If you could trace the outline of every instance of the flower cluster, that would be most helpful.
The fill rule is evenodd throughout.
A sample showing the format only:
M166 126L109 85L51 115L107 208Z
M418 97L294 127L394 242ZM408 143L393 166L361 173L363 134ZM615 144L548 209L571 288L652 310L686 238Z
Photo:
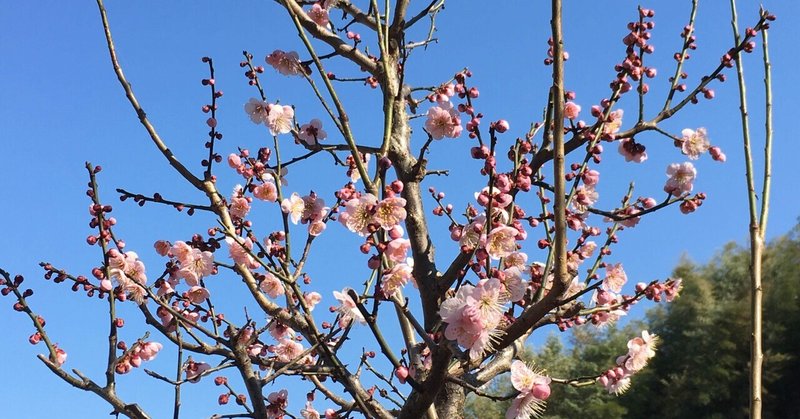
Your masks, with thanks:
M532 416L539 416L544 412L545 406L545 401L549 398L551 391L550 387L551 379L541 372L531 368L521 361L515 360L511 365L511 382L515 389L519 391L519 395L515 398L506 413L506 419L526 419Z
M140 366L142 362L155 359L156 355L163 347L163 345L157 342L137 342L131 350L126 352L121 358L117 360L115 368L116 373L121 374L125 374Z
M406 201L403 197L391 196L379 201L373 194L367 193L347 200L344 205L344 210L339 217L339 221L351 231L363 236L365 236L381 228L388 230L398 225L405 220L407 214L405 209Z
M648 361L655 356L655 350L658 339L657 335L652 335L647 331L643 331L640 337L636 337L630 340L627 345L628 349L628 353L617 358L617 365L603 373L598 379L598 383L604 386L609 393L621 394L627 390L630 386L631 376L645 367Z
M107 254L110 279L116 279L122 294L140 304L143 302L146 294L144 287L147 281L144 263L139 259L137 254L131 251L122 253L115 249L110 249ZM100 286L101 290L109 292L113 288L109 279L102 279Z

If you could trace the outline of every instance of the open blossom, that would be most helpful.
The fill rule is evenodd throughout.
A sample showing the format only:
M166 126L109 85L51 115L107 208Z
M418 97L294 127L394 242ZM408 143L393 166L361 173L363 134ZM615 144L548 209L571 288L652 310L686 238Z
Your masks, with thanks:
M340 213L339 221L345 225L350 231L355 232L362 236L369 234L369 225L373 223L373 216L378 200L373 194L364 194L359 198L352 199L346 202L344 212Z
M191 249L187 252L181 251L177 252L179 261L182 268L178 271L177 276L184 279L188 285L193 286L197 285L200 279L213 273L214 269L213 256L212 252L204 251L185 245ZM175 242L179 243L186 244L183 242Z
M710 145L705 128L698 128L696 131L691 129L685 129L681 131L682 137L681 150L683 154L687 155L689 159L696 160L698 159L700 155L709 150Z
M620 130L622 123L622 119L624 112L622 109L618 109L618 110L611 112L608 119L605 123L603 127L605 134L611 135L615 134Z
M286 409L288 405L288 390L283 389L278 392L274 392L269 394L267 398L269 404L267 407L267 419L273 419L284 418L286 413Z
M527 366L523 361L515 360L511 365L511 383L520 393L514 400L506 413L506 419L526 419L532 416L540 416L544 411L545 401L550 395L551 391L550 387L551 379Z
M572 102L566 102L564 109L564 116L568 119L573 120L577 118L581 110L580 106Z
M190 360L184 365L186 376L187 381L195 383L199 381L203 373L210 369L211 367L210 365L204 362L195 362Z
M323 140L327 138L327 133L322 128L322 122L318 119L313 119L308 123L302 125L297 135L299 140L308 145L317 145L319 141Z
M571 202L572 209L577 213L582 213L586 212L588 208L595 204L599 197L598 193L593 186L581 185L576 189L573 200Z
M274 52L266 56L266 62L283 75L291 76L303 74L304 70L303 70L300 62L298 53L293 51L287 52L280 50L275 50Z
M192 286L186 293L185 295L188 300L195 304L200 304L204 302L210 295L208 290L200 286Z
M401 263L406 260L407 253L411 246L410 240L402 238L398 238L393 240L388 243L386 248L385 253L390 260L397 263Z
M470 358L475 359L480 357L491 348L493 342L503 333L498 327L503 316L504 306L507 302L507 293L503 292L500 280L496 278L483 279L475 286L463 285L454 297L449 298L443 302L440 308L440 315L447 324L445 331L445 338L457 341L461 346L469 349Z
M381 280L381 293L388 298L395 294L398 290L407 284L412 277L412 267L404 263L398 263L390 270L384 274Z
M404 198L396 197L389 197L382 200L376 205L374 213L374 220L383 228L387 230L397 225L405 219L407 214L405 209L406 201Z
M328 10L318 3L315 3L312 7L308 12L308 15L310 19L320 26L326 27L329 23L329 14Z
M293 127L294 109L290 106L284 106L276 104L270 104L268 107L268 113L266 122L272 136L289 133Z
M627 277L624 271L621 262L617 264L608 264L606 267L606 276L603 281L602 286L603 289L616 293L620 293L624 284L627 282Z
M425 124L426 129L434 139L441 139L444 137L454 138L459 137L463 129L458 111L454 109L451 103L447 102L430 108L427 113L428 118Z
M273 202L277 201L278 196L277 192L277 188L274 182L270 180L263 183L254 187L253 192L253 196L258 199L269 202Z
M528 286L528 282L523 277L523 273L524 267L518 266L513 266L503 271L503 278L500 280L504 290L508 295L509 301L514 302L522 300L525 296Z
M300 220L302 224L312 223L320 221L326 216L330 208L325 206L325 203L323 199L318 197L316 193L312 192L310 194L302 198L303 204L303 209Z
M149 361L155 359L157 354L163 347L162 343L152 342L142 342L137 345L133 353L144 361Z
M341 291L343 292L333 291L334 297L338 300L340 304L336 309L339 314L339 323L340 327L346 327L350 322L354 320L362 324L366 324L366 320L358 308L356 302L347 294L350 288L346 288Z
M250 203L246 197L240 196L235 196L231 198L230 208L229 210L230 214L233 218L240 219L244 218L250 211Z
M284 338L279 341L279 344L272 347L272 351L276 354L278 362L289 362L293 361L301 355L304 350L302 344L292 339L288 339Z
M515 228L508 226L500 226L491 230L487 238L485 247L487 252L492 259L500 259L509 255L517 250L515 238L519 232Z
M626 162L630 162L641 163L647 160L648 156L647 155L645 146L636 142L633 138L624 138L619 141L618 151L625 158Z
M56 358L55 360L56 364L60 367L61 366L66 362L67 358L67 354L63 349L56 347L55 350L56 354Z
M249 237L245 239L239 237L235 240L230 237L225 239L230 248L230 257L237 263L252 269L256 268L260 266L250 254L253 244L252 240Z
M484 228L486 221L486 216L482 214L473 219L471 223L463 228L459 240L460 247L469 250L473 250L484 245L486 240L486 236L484 232Z
M668 179L664 188L665 192L676 196L690 192L693 188L693 182L696 176L696 170L692 163L688 162L679 164L675 163L669 165L666 174L671 177Z
M109 266L109 270L111 278L116 278L120 286L125 292L127 296L139 304L143 302L146 292L143 286L147 281L144 263L140 260L135 252L130 251L123 254L115 249L111 249L108 253Z
M514 252L511 254L506 256L503 261L504 268L516 267L520 267L518 268L524 269L527 262L528 258L527 254L522 252Z
M259 99L251 98L244 106L245 111L248 115L253 123L258 124L265 124L267 121L268 109L269 105L265 102ZM241 163L241 160L235 155L231 155L236 157L238 160L231 161L230 156L229 157L229 164L234 168L238 167ZM236 166L232 165L236 162Z
M281 280L271 273L267 272L264 276L264 278L258 286L259 289L268 295L273 298L277 298L282 295L286 293L286 291L283 287Z
M655 350L658 339L657 335L652 335L646 330L642 332L641 337L636 337L630 340L627 345L629 352L624 358L624 362L619 364L625 367L625 369L631 372L636 372L644 368L649 360L655 356Z
M290 216L291 221L296 225L300 220L305 210L305 202L297 193L293 193L290 198L284 199L281 203L281 207L282 211Z
M313 291L308 293L304 293L303 297L305 301L307 308L308 306L309 311L313 311L315 306L320 302L322 298L321 294L315 291Z

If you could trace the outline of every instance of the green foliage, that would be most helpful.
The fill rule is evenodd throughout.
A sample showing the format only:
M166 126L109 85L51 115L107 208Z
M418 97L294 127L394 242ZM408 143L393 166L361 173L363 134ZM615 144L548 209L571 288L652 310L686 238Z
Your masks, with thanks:
M749 250L729 243L709 264L697 266L685 258L675 270L674 276L684 278L684 288L678 300L656 306L648 311L646 321L632 322L621 328L611 327L599 330L589 327L574 328L567 348L555 335L551 335L542 347L527 356L554 377L571 378L597 374L612 365L617 356L626 352L626 341L645 328L660 336L661 340L656 356L646 368L635 376L630 391L620 397L609 395L598 385L576 388L554 384L545 415L549 418L601 417L612 418L747 418L750 343ZM800 224L788 234L770 243L766 250L763 268L764 296L764 418L800 418ZM504 418L508 403L499 403L472 395L467 405L467 418ZM487 385L486 391L493 394L510 394L512 389L506 375Z

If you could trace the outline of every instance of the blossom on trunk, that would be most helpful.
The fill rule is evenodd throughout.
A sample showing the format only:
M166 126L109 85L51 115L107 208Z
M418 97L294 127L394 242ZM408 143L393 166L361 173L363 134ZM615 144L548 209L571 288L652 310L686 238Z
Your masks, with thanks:
M426 129L434 139L441 139L445 137L454 138L459 137L463 129L458 111L454 108L450 102L446 102L430 108L427 113L427 120L425 124Z
M510 380L512 384L520 393L514 400L506 413L506 419L525 419L535 416L540 416L544 411L545 401L550 395L551 391L550 387L551 379L540 372L528 367L523 361L515 360L510 366L511 374Z

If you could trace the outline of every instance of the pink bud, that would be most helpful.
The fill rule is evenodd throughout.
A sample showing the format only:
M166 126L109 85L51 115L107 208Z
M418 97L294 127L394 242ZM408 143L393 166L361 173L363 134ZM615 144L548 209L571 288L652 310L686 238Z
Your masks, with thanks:
M506 132L509 128L509 124L506 120L502 119L498 120L495 124L495 130L500 133L502 133Z
M407 368L403 366L399 366L395 371L395 375L403 385L406 381L407 377L409 376L409 372Z

